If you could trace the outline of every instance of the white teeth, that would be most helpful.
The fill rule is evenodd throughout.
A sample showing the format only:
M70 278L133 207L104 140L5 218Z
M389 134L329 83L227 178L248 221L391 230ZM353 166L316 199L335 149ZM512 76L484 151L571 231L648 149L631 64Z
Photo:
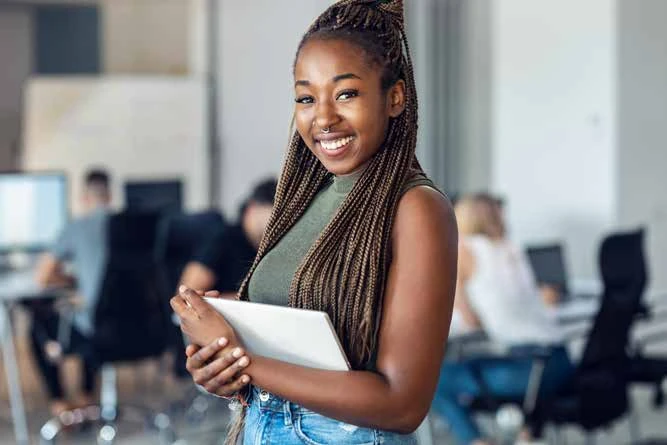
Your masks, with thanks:
M353 136L349 136L349 137L342 138L337 140L329 141L320 141L320 143L324 149L328 150L332 150L332 151L340 148L346 145L351 142L354 138Z

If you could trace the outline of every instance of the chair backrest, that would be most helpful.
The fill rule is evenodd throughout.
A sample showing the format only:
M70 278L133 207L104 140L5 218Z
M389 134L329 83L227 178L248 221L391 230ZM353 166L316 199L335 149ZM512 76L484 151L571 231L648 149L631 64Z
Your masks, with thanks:
M643 230L610 235L602 242L599 253L599 268L604 288L601 300L601 307L595 319L580 365L585 368L595 367L600 363L625 363L631 327L641 302L641 298L645 289L647 277L643 246L644 233Z
M569 296L568 278L564 258L563 248L561 244L552 244L554 245L532 246L527 248L526 253L534 273L537 282L541 285L545 284L555 286L565 296Z
M156 248L156 257L160 267L164 291L169 297L176 288L185 266L202 246L208 240L216 233L227 226L220 212L212 210L193 214L175 214L167 216L160 223Z
M165 348L165 330L168 324L168 314L160 298L157 268L154 253L158 215L151 213L136 213L124 212L112 216L109 221L107 234L108 258L103 281L95 313L95 346L102 362L133 360L159 355Z
M596 316L581 360L574 378L574 385L580 398L582 418L578 421L584 428L591 429L605 425L625 414L629 408L627 371L628 363L627 349L632 325L646 282L646 274L643 250L643 230L634 232L613 234L602 242L599 253L599 267L604 289L601 299L601 308Z

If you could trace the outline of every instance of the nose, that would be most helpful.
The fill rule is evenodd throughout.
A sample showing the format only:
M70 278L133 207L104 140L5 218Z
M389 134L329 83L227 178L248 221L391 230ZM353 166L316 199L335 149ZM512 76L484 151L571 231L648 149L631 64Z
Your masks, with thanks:
M317 104L315 117L313 125L317 130L321 130L325 128L330 128L339 122L340 119L336 111L335 106L332 102L327 100L328 101L321 101Z

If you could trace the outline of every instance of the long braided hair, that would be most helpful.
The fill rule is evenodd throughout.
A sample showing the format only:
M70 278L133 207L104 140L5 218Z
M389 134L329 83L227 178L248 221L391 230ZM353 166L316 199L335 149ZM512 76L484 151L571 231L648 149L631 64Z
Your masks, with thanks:
M415 156L417 128L417 98L412 65L404 25L403 0L340 0L318 17L302 38L295 61L304 45L312 39L343 40L358 46L370 61L382 69L381 85L385 92L401 78L406 84L406 100L404 112L390 121L385 140L334 216L307 253L293 278L289 292L289 306L326 311L329 315L353 367L358 370L372 364L377 346L383 296L391 257L391 235L393 222L401 192L409 175L422 170ZM277 189L273 212L253 264L239 290L239 299L248 300L249 281L261 260L302 216L317 193L330 181L332 176L309 149L296 131L291 139ZM246 410L242 410L231 427L225 444L235 444L244 424Z
M296 272L289 291L289 306L328 312L353 368L362 369L372 364L377 346L377 335L381 314L383 296L391 257L391 235L394 217L402 189L411 170L420 168L415 156L417 125L417 99L413 71L403 21L403 2L399 0L378 1L342 0L327 9L310 27L299 45L299 51L311 39L344 40L359 46L370 61L382 69L382 88L386 91L401 78L406 84L406 102L404 112L390 121L385 141L331 220L311 247ZM240 299L248 300L248 281L264 255L279 241L304 213L314 197L331 179L331 175L309 149L296 131L291 140L277 190L274 209L254 263L239 291Z

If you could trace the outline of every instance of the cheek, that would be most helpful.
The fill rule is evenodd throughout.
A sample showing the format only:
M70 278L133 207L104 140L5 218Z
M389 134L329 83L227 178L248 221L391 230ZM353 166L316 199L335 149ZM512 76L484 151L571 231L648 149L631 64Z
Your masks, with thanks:
M387 129L384 119L379 114L374 118L367 118L364 123L365 133L364 137L367 150L374 152L378 150L380 145L384 142Z
M371 101L365 103L363 109L358 110L355 114L356 125L359 129L363 129L363 136L370 151L375 151L384 140L387 129L388 118L384 104L379 99Z
M296 129L306 144L310 146L310 132L312 123L312 119L311 114L308 110L300 110L295 112L295 121Z

